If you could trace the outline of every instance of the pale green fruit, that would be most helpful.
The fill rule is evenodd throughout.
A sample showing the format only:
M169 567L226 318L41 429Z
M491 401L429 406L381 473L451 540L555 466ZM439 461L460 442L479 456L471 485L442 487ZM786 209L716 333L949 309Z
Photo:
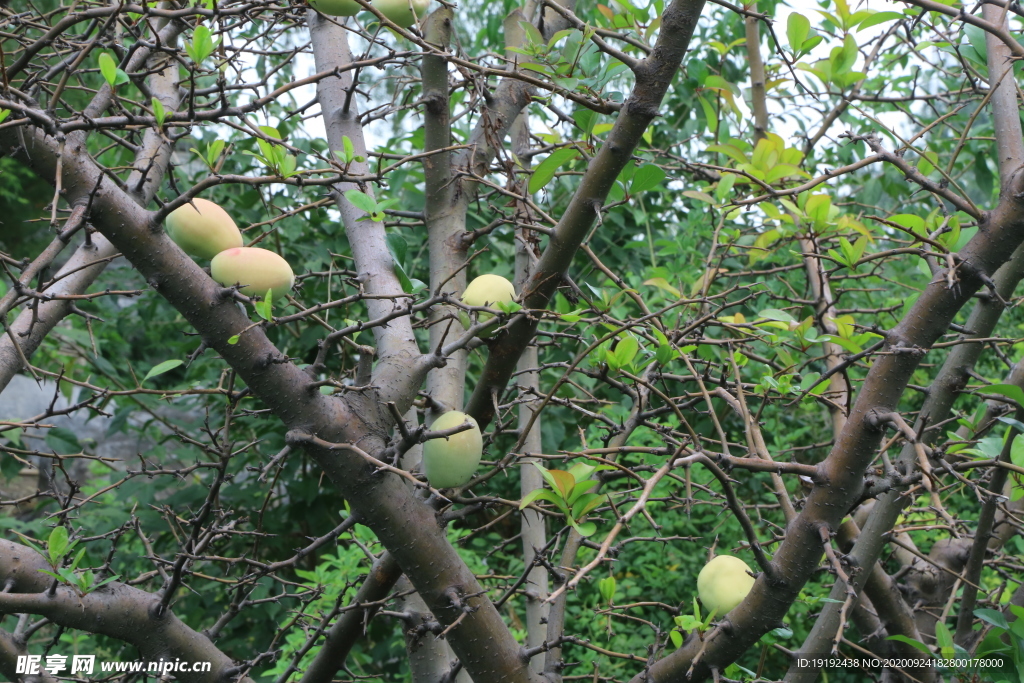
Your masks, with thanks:
M353 0L309 0L309 4L315 9L325 15L332 16L355 16L363 7Z
M386 17L395 24L403 28L408 28L428 15L429 0L373 0L372 4Z
M697 583L699 597L707 610L715 612L717 617L723 617L743 601L755 583L755 579L747 573L750 569L741 559L732 556L716 555L699 573Z
M195 258L208 259L227 249L242 246L243 242L239 229L228 213L218 205L206 199L194 198L191 203L187 203L176 209L167 216L165 224L168 233L172 240L187 253Z
M495 303L513 303L517 294L511 282L504 277L492 274L484 274L474 279L467 287L461 298L462 302L468 306L494 307ZM478 316L479 322L485 322L494 316L488 313L481 312ZM490 336L495 330L490 327L482 336Z
M474 419L460 411L449 411L440 416L429 428L433 431L440 431L454 428L468 422L472 424L471 428L445 438L430 439L424 443L422 454L423 469L431 486L438 489L462 486L471 480L481 460L483 444L481 432Z
M274 299L283 297L294 285L294 274L288 262L275 252L255 247L239 247L226 250L216 255L211 262L211 272L213 279L225 286L242 285L240 292L247 296L265 296L267 290L273 290Z

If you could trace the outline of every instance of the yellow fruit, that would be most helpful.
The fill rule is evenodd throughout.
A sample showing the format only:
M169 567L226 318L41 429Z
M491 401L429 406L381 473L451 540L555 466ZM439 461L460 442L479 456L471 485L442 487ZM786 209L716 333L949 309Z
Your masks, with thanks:
M732 556L718 555L705 565L698 576L697 583L698 593L701 601L709 612L713 610L718 618L723 617L743 601L753 586L755 579L747 573L749 568L741 559Z
M493 307L497 303L511 303L515 301L516 293L512 283L504 277L492 274L485 274L474 279L467 287L461 298L462 302L468 306L476 306ZM481 312L478 316L479 322L485 322L494 316L488 313ZM493 326L486 331L481 336L488 336L494 332Z
M239 291L246 296L265 296L267 290L273 289L273 297L277 299L282 297L290 290L294 283L294 276L291 268L287 261L275 252L253 247L238 247L223 251L215 256L211 263L212 278L224 286L243 285Z
M315 9L324 15L333 16L355 16L363 7L353 0L309 0L309 4Z
M167 216L165 224L168 233L172 240L187 253L195 258L208 259L227 249L242 246L243 242L241 234L235 223L228 213L218 205L206 199L194 198L191 203L187 203L176 209Z
M440 431L455 428L468 421L472 424L471 428L445 438L440 437L426 441L423 446L422 462L424 471L431 486L438 489L462 486L471 480L481 460L483 444L481 432L473 418L459 411L449 411L440 416L429 428L433 431Z
M474 279L467 287L462 297L462 302L469 306L490 306L496 303L510 303L514 301L516 293L511 282L504 277L492 274L485 274Z
M372 5L392 22L403 28L408 28L425 17L431 0L373 0Z

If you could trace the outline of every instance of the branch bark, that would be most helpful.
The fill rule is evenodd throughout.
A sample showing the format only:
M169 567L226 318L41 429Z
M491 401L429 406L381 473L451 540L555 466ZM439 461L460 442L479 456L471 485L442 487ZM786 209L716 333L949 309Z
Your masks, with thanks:
M607 195L619 174L631 158L647 127L655 117L685 53L704 4L704 0L675 0L664 11L657 44L651 54L635 67L636 83L605 142L591 161L568 207L558 223L522 296L524 307L531 309L546 308L570 265L575 254L587 233L598 219ZM522 353L536 332L537 321L519 315L510 325L506 335L492 347L485 368L467 406L467 412L475 417L482 428L494 418L494 395L504 390Z
M236 664L205 636L191 629L168 610L158 616L159 596L116 582L112 583L84 596L79 596L68 586L61 586L51 595L48 590L53 580L38 570L50 568L44 558L28 547L0 539L0 583L11 586L9 592L0 593L0 613L25 613L43 616L56 624L112 637L134 645L148 661L179 659L189 661L207 661L211 663L211 671L200 673L182 671L175 674L186 683L217 683L230 679L237 674ZM247 677L241 681L252 683Z
M651 674L658 680L672 680L689 674L692 681L710 677L712 669L726 666L779 622L822 557L819 530L823 525L834 530L860 494L864 470L871 464L884 432L879 417L894 411L909 379L932 344L945 332L956 313L1024 240L1024 202L1015 195L1024 188L1020 172L1009 185L1014 191L1007 193L994 210L985 214L978 234L960 251L960 287L950 290L944 278L938 277L924 290L906 317L884 336L887 354L878 358L868 372L847 423L826 460L819 465L822 482L814 487L797 519L788 526L786 536L773 559L776 580L760 577L743 603L729 614L730 628L720 629L702 643L693 640L652 667ZM821 634L834 633L819 619Z
M990 98L996 123L997 147L1000 151L1001 204L1017 201L1012 196L1014 182L1020 182L1018 171L1024 160L1024 140L1016 105L1016 89L1013 79L1002 72L1008 67L1010 52L1002 41L987 33L991 84L995 89ZM950 352L932 383L915 425L915 430L926 444L933 441L937 433L925 428L946 420L959 393L968 381L969 373L979 358L985 345L968 343L956 346ZM885 544L884 535L890 531L907 503L900 487L881 494L849 555L859 567L874 567ZM1010 297L1024 274L1024 245L1018 245L1008 262L999 267L994 276L995 290L998 295L980 299L975 305L965 325L971 336L982 338L990 336L1003 311L1002 301ZM825 604L814 629L803 646L805 652L823 651L824 643L838 625L839 611L837 604ZM914 444L907 442L902 450L896 466L909 473L915 470L917 459ZM1000 8L987 8L997 12L1002 12Z

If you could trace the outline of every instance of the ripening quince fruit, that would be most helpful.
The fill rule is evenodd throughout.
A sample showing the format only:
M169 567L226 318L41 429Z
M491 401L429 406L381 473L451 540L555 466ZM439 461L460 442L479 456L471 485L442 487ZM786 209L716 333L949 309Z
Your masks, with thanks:
M474 419L461 411L449 411L440 416L430 427L433 432L455 428L467 422L472 424L471 428L445 438L441 437L428 440L423 445L422 459L424 472L431 486L438 489L462 486L471 480L481 460L483 444L481 431Z
M195 258L208 259L227 249L242 246L243 242L239 229L228 213L216 203L200 198L194 198L191 203L187 203L176 209L167 216L165 224L168 233L172 240L187 253Z
M215 256L211 263L211 274L214 280L225 286L242 285L240 292L247 296L265 296L267 291L272 289L275 298L281 297L292 288L294 281L294 274L288 262L275 252L255 247L238 247L223 251Z
M461 302L469 306L475 306L490 307L497 303L513 303L517 294L511 282L504 277L492 274L485 274L474 279L467 287L461 298ZM492 314L481 312L478 316L479 322L485 322L491 318ZM490 328L480 336L489 336L494 333L494 328Z
M430 0L373 0L372 5L391 21L402 28L408 28L418 21L427 16Z
M315 9L324 15L333 16L355 16L363 7L353 0L309 0L309 4Z
M724 616L742 602L753 586L755 579L748 573L749 567L739 558L726 555L717 555L703 567L698 576L697 583L699 597L706 609L713 612L719 617Z

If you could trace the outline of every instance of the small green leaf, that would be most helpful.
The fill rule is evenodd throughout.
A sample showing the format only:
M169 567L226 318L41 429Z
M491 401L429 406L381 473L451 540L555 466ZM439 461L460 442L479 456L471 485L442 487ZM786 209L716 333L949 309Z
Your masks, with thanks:
M919 641L902 635L893 635L886 638L888 640L901 642L912 646L924 653L930 657L932 656L932 652L928 648L928 647Z
M58 525L50 533L47 543L47 549L50 562L52 566L57 566L66 553L68 548L69 540L67 529L65 527Z
M59 574L49 570L39 569L37 571L44 574L49 576L63 583L65 581L64 577Z
M653 164L645 164L636 169L630 188L630 194L634 195L657 187L666 177L665 171Z
M156 118L157 127L162 129L163 127L166 115L166 111L161 101L154 96L151 101L155 120Z
M58 427L49 430L46 435L46 443L56 452L63 455L73 454L81 452L82 448L76 434L72 431L65 428Z
M179 366L183 365L184 361L177 359L172 359L160 363L153 367L147 374L142 381L144 382L152 378L165 373Z
M679 631L675 630L670 632L670 638L673 645L677 649L681 647L683 643L683 638Z
M103 52L98 56L99 67L102 75L109 85L113 87L116 84L118 67L115 61L109 53Z
M890 21L899 20L904 18L903 14L897 12L887 11L875 12L863 20L859 25L858 30L863 30L879 24L886 23Z
M15 447L22 448L22 440L23 428L13 428L2 433L2 435L8 439Z
M792 315L785 311L778 309L764 309L758 313L758 316L770 320L789 323L794 323L796 322Z
M353 162L355 155L354 145L349 137L347 135L343 137L344 159L347 163Z
M560 167L579 156L579 151L571 146L554 151L542 162L538 165L531 176L529 183L529 192L533 193L537 192L551 181Z
M1005 616L1000 612L989 609L978 609L974 611L974 615L980 619L996 627L1009 630L1009 626Z
M240 338L240 335L232 335L226 342L230 345L235 345L239 342Z
M787 37L791 50L798 53L802 50L805 40L809 34L810 30L810 21L804 16L798 13L793 13L789 15L787 22Z
M375 200L365 193L354 189L345 192L344 196L352 205L368 214L372 214L378 212L378 206Z
M0 123L1 123L10 115L11 111L6 109L0 109Z
M257 302L254 306L257 313L260 317L267 321L271 321L272 317L273 293L272 289L268 289L263 301Z
M615 594L616 586L616 580L614 576L609 576L598 581L598 586L601 597L604 603L611 605Z
M1007 384L997 384L981 388L980 393L1000 395L1010 399L1024 407L1024 390L1015 385Z
M584 537L588 537L592 535L596 532L597 528L596 524L593 522L587 522L578 525L574 525L574 527L580 535Z
M73 571L77 568L86 553L87 549L82 547L76 556L73 562L69 565L69 569Z

